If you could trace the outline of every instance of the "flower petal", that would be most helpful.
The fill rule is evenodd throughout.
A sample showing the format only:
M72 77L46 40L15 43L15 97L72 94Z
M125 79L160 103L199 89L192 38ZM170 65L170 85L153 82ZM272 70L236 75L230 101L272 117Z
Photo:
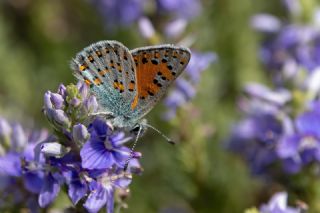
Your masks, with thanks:
M48 206L57 196L60 190L60 186L58 182L53 177L51 173L49 173L44 181L44 184L42 188L39 197L39 201L38 199L39 204L42 208Z
M84 202L84 207L91 213L95 213L99 211L107 202L108 197L108 193L106 189L104 188L99 184L97 184L95 189L92 189L92 191L89 195L85 203Z
M69 185L68 194L74 205L76 205L80 199L84 197L87 191L87 186L80 181L72 181Z
M43 179L43 174L41 173L31 172L27 172L24 176L24 184L26 188L27 189L32 192L34 193L38 193L40 192L43 185L44 180Z
M279 143L276 151L280 158L285 158L292 157L298 154L299 143L301 139L300 136L296 135L290 135L292 136L288 136L281 139Z
M80 152L80 153L82 160L82 167L88 169L102 169L109 168L114 164L114 160L111 153L107 150L102 142L96 141L98 142L94 142L88 141L90 142L85 143L83 147Z
M107 191L107 213L113 213L114 211L114 191L115 190L111 189Z
M71 170L64 172L63 175L69 187L68 188L68 194L74 205L76 205L80 199L84 197L86 193L88 188L85 181L81 180L78 172L74 170L75 171L69 171Z
M296 123L297 128L300 133L308 135L308 134L313 135L319 138L320 138L320 113L313 111L309 112L306 112L301 115L297 118Z
M2 157L0 157L0 174L3 174L13 176L20 176L21 174L21 165L20 156L16 153L8 153L8 154Z

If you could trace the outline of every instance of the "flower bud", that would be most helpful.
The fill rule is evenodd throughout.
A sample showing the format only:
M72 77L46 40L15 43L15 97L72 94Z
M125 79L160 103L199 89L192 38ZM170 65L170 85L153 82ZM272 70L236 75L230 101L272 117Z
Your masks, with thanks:
M52 109L53 107L51 100L51 92L49 91L47 91L44 96L44 106L45 110Z
M50 98L51 102L55 108L56 109L62 109L64 105L64 100L62 96L60 94L56 93L51 93L51 94Z
M67 153L68 152L67 148L61 145L60 143L56 142L51 142L49 143L43 143L41 146L41 151L44 155L48 156L61 157Z
M89 134L87 129L84 125L80 124L77 124L73 126L73 130L72 132L73 138L76 143L80 145L82 145L86 142L89 137Z
M5 119L1 118L0 119L0 144L4 146L4 148L8 148L10 146L9 142L10 144L10 138L12 131L12 129L10 125Z
M27 138L20 124L16 124L13 126L13 130L12 139L11 137L12 148L17 151L22 151L25 146L26 146L27 142Z
M96 112L98 108L98 104L95 96L90 96L89 98L85 100L84 104L85 108L86 109L88 113Z
M58 88L58 89L57 93L60 94L64 99L66 95L66 87L62 84L60 84Z
M78 107L81 103L81 101L77 98L72 98L70 102L70 106L71 105L74 107Z
M78 82L77 85L79 92L80 96L81 94L82 100L87 97L89 93L88 92L88 87L85 83L81 82Z
M62 128L68 128L70 127L71 123L69 119L64 111L59 109L57 110L52 109L48 109L47 111L47 115L50 121L56 126Z

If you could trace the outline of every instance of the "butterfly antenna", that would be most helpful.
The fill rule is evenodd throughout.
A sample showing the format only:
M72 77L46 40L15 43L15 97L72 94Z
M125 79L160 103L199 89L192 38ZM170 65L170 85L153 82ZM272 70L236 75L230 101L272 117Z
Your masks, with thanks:
M128 167L130 160L133 158L134 154L134 150L137 144L139 138L141 134L141 130L142 130L141 126L139 126L139 129L135 140L130 152L130 154L128 158L125 163L124 167L124 171L126 171Z
M152 126L148 124L143 124L146 126L152 129L159 134L169 143L173 145L177 144L176 143L168 137L165 135L159 130Z

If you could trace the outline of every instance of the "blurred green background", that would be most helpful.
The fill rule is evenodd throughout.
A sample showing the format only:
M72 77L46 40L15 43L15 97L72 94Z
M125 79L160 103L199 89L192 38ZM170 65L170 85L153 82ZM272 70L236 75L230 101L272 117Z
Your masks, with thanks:
M123 212L203 212L236 213L267 200L273 189L265 190L265 197L259 196L262 185L260 181L250 176L248 169L241 160L226 151L223 143L233 122L240 118L237 109L237 98L240 94L242 86L248 81L268 82L258 59L259 37L249 26L250 16L260 12L269 12L286 18L285 10L280 0L239 0L202 0L203 10L200 15L189 24L187 31L195 33L195 43L193 47L200 51L212 51L218 54L219 60L204 72L195 99L180 110L176 118L169 122L162 120L161 115L165 108L160 103L147 117L152 125L179 142L175 147L168 145L161 137L150 130L138 145L137 150L143 153L141 161L144 171L142 176L135 176L131 185L131 194L127 201L129 208ZM48 125L41 111L43 103L43 95L46 90L55 91L60 83L67 84L76 82L68 65L71 58L84 47L98 40L118 40L130 48L148 45L145 39L141 38L136 24L111 31L106 28L103 19L89 1L81 0L56 0L52 1L34 0L1 0L0 8L0 115L12 120L21 122L28 126L42 127ZM54 205L58 207L70 205L66 197L62 195Z

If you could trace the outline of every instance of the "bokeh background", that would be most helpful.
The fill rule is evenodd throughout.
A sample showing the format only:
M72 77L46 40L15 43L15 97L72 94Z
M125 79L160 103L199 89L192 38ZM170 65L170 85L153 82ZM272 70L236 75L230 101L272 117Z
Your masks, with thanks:
M252 81L266 83L270 82L259 59L260 35L250 27L250 18L260 12L275 14L283 20L288 20L288 12L281 0L243 0L239 1L229 0L205 0L197 2L197 7L187 8L186 26L180 34L171 37L164 34L165 25L175 19L175 11L157 11L156 1L143 1L143 17L147 17L157 32L150 37L143 35L143 27L139 26L139 18L131 20L121 20L116 15L129 17L134 7L124 0L118 1L119 6L118 10L107 10L108 0L57 0L53 1L31 0L1 0L0 8L0 115L12 121L18 121L29 127L49 127L42 111L44 93L48 90L55 91L60 83L67 84L76 82L69 66L70 61L78 51L92 43L101 40L118 40L131 49L138 47L162 43L178 43L190 45L191 50L201 53L213 53L215 58L201 74L201 79L195 86L196 94L192 99L179 107L175 116L164 120L163 115L167 109L163 102L159 103L147 117L151 124L179 143L174 147L167 144L163 138L151 130L138 142L137 150L143 153L141 161L144 171L141 176L134 176L130 196L127 201L129 208L122 212L201 212L238 213L267 201L275 190L261 179L252 176L246 164L238 157L227 151L225 143L233 123L239 119L240 114L237 108L237 100L245 83ZM71 204L62 191L53 208L61 208ZM180 1L181 10L189 1Z

